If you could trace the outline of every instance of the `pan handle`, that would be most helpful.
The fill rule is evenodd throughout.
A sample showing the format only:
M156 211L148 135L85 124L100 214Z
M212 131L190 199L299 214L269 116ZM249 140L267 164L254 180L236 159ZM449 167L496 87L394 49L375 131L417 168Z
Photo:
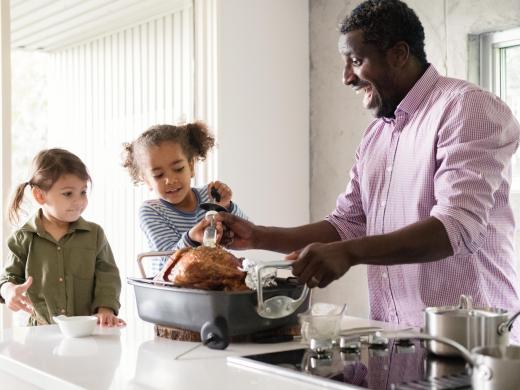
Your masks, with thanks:
M152 251L148 252L144 252L137 255L137 261L139 270L142 278L147 278L146 273L144 269L143 263L143 259L147 257L169 256L173 254L175 252L173 251Z
M265 302L263 298L263 288L261 280L261 271L266 268L291 268L295 261L285 260L280 261L271 261L259 264L255 267L257 289L257 312L261 317L273 319L285 317L295 312L305 300L310 291L308 286L304 285L301 295L295 300L286 296L271 297ZM276 311L265 305L269 305L279 309L281 304L285 309L278 313Z

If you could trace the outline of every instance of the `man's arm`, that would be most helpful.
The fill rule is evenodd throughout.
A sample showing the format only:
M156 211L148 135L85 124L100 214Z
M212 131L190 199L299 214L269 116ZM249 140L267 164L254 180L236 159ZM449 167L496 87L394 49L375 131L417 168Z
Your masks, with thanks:
M289 228L257 226L256 237L257 248L284 253L288 253L300 249L313 242L328 243L341 240L336 229L328 221L321 221L311 224Z
M291 256L296 261L293 267L293 273L303 282L308 283L310 287L324 287L340 277L353 266L358 264L387 265L415 263L421 263L439 260L452 255L453 251L447 234L443 224L433 216L421 221L407 226L391 233L326 244L312 244L306 247L300 252Z
M329 243L341 239L336 229L328 221L321 221L316 223L295 227L288 228L259 226L229 213L221 212L217 219L222 222L225 228L224 234L221 243L231 249L262 249L285 253L298 250L313 242Z

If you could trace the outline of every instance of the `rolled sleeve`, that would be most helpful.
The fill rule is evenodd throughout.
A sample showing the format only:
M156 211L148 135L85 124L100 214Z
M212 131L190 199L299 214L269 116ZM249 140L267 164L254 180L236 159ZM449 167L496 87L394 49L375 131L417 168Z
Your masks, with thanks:
M24 244L23 235L13 235L8 239L7 244L9 251L7 264L0 278L0 288L6 283L21 284L25 282L26 278L25 272L26 266L26 249ZM0 295L0 303L5 303L4 298Z
M335 210L324 219L332 224L337 231L342 240L348 240L366 235L366 216L362 206L362 201L358 173L357 164L355 164L350 173L350 179L345 192L338 197ZM359 157L357 153L356 158Z
M445 227L455 256L476 253L485 241L489 216L492 208L506 207L507 203L497 196L498 190L508 192L509 188L500 188L505 177L511 182L511 159L518 146L519 135L518 124L507 107L499 102L494 95L481 91L472 91L457 97L453 102L452 114L439 131L436 156L438 168L434 178L436 205L432 208L430 215L440 220Z

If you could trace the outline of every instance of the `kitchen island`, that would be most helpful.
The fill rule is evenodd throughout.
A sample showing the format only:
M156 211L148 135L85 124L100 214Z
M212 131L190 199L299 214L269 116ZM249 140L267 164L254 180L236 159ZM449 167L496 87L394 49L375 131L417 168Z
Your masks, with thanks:
M56 324L47 326L15 328L2 331L0 341L0 378L15 384L17 390L43 389L224 389L228 390L281 388L285 390L308 389L317 389L321 387L298 380L230 365L226 362L226 357L270 352L301 348L302 344L298 341L271 344L231 343L226 350L212 350L202 345L175 361L176 356L194 347L197 343L176 341L155 337L152 326L146 326L140 331L130 325L121 329L96 329L94 336L82 338L64 338ZM351 317L344 317L342 329L370 326L388 327L388 324Z

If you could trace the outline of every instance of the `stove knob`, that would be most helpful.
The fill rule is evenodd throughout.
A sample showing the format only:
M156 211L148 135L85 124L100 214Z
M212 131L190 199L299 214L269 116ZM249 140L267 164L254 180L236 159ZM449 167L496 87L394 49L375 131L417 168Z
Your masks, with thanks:
M318 354L326 353L327 352L333 349L333 343L331 339L324 339L320 340L320 339L311 338L310 343L310 349Z
M359 336L341 336L340 341L340 349L343 351L359 351L361 348L361 341Z
M349 351L347 350L343 351L343 349L340 353L340 358L341 356L342 361L349 362L353 362L360 361L361 359L361 355L360 351Z
M379 348L377 347L385 348L388 346L389 340L388 338L379 335L373 334L374 335L369 335L369 339L368 342L370 346L370 347Z

